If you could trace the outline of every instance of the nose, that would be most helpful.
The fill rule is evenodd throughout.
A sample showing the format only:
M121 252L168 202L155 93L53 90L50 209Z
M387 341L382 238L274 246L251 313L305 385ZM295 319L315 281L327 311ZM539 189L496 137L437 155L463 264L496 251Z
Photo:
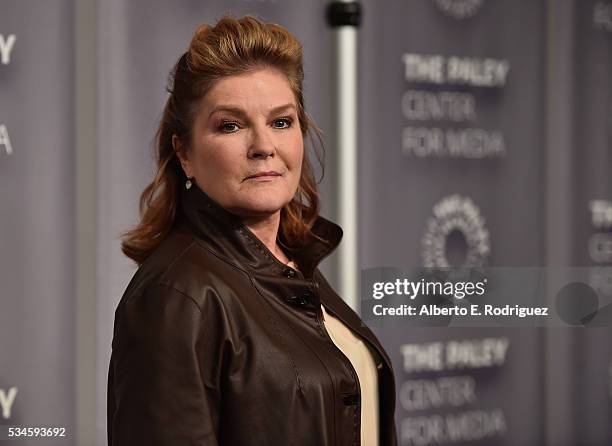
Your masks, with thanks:
M252 159L264 159L274 155L276 151L274 140L271 136L267 128L254 127L252 133L252 137L248 153L248 157Z

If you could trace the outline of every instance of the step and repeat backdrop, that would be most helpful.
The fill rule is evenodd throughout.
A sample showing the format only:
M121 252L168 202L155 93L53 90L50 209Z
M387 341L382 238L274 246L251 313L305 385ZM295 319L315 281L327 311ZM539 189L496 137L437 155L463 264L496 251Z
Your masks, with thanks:
M571 266L592 266L587 283L602 296L611 296L612 139L611 2L575 2L570 33L574 39L567 55L572 61L571 85L547 85L551 45L559 44L548 39L551 1L438 0L398 2L392 0L379 2L364 15L360 64L362 77L360 155L360 225L361 261L364 269L396 265L442 267L462 265L520 267L546 265L547 231L559 222L545 218L546 199L563 200L570 212L562 217L571 222L571 239L554 241L571 251ZM393 355L398 387L397 425L401 445L441 445L454 444L537 445L549 442L548 392L559 392L574 405L565 412L571 417L555 421L575 437L565 439L567 444L604 445L612 441L612 330L608 327L570 332L531 327L515 328L406 328L380 324L375 329ZM557 156L557 148L547 142L546 96L569 90L571 101L563 105L572 116L570 196L546 189L547 161ZM546 359L558 345L547 340L562 333L568 339L558 363ZM546 384L553 375L568 374L571 388L552 388Z
M360 236L362 265L366 268L394 265L444 267L456 265L534 266L544 264L545 221L544 217L546 34L546 1L399 1L387 0L366 11L362 32L360 65L362 77L360 155ZM543 331L536 328L441 328L403 329L399 323L393 328L382 326L376 330L393 356L398 390L397 419L398 433L401 445L493 444L498 445L538 445L544 443L544 391Z
M572 166L574 174L572 196L558 198L562 200L570 200L572 211L571 221L573 226L572 254L574 263L592 267L588 284L604 296L612 296L612 74L612 2L589 0L576 2L574 15L575 21L573 111L574 125ZM579 331L576 335L575 347L576 353L576 381L583 384L573 386L576 418L576 435L584 444L595 445L610 443L612 439L612 347L612 335L609 329Z
M548 231L558 223L546 218L548 200L564 202L572 237L553 241L568 248L573 266L590 267L589 285L603 295L612 294L612 1L478 0L364 0L359 42L359 251L361 268L429 266L534 267L547 265ZM75 391L74 256L75 247L74 98L74 0L52 0L35 2L0 2L0 283L0 425L64 426L73 433ZM307 108L326 136L326 176L321 185L325 215L334 219L336 157L333 140L333 36L324 19L327 1L271 0L130 0L96 2L96 141L96 242L96 326L89 335L96 337L96 380L97 444L106 444L106 387L114 310L136 267L120 251L120 234L136 222L139 194L153 175L153 138L165 99L169 70L185 50L197 24L213 22L227 11L238 17L247 13L285 25L304 43ZM612 329L572 329L564 362L547 361L551 332L543 328L405 328L383 324L374 327L392 358L397 380L397 423L400 445L547 445L548 380L552 375L571 374L571 386L563 390L572 404L571 417L557 421L573 428L567 444L608 445L612 440ZM547 190L548 163L557 150L549 141L548 105L556 91L571 99L571 145L570 194ZM573 61L569 84L550 85L551 10L572 3L569 58ZM68 436L56 444L73 444ZM330 261L323 267L333 276Z
M73 293L74 181L72 134L73 130L73 62L72 3L67 0L51 0L42 2L0 2L0 324L0 425L31 425L66 428L59 435L69 435L74 417L74 297ZM61 437L46 444L70 444L69 437Z

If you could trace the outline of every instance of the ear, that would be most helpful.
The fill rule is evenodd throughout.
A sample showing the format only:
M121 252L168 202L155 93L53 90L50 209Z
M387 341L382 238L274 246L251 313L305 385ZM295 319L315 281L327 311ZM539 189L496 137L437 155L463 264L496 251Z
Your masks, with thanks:
M193 177L191 163L188 156L187 151L183 148L180 140L177 135L172 135L172 143L173 149L176 155L180 162L184 172L188 179Z

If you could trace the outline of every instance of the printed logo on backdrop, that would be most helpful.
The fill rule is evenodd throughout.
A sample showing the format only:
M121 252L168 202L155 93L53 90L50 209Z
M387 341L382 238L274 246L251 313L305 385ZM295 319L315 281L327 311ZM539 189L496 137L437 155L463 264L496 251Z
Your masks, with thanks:
M13 151L10 139L6 125L2 124L0 124L0 152L2 152L3 151L6 155L10 155L14 152Z
M405 53L402 57L405 81L411 86L402 94L401 101L402 114L409 124L402 129L401 148L403 154L420 158L463 158L472 159L501 158L506 156L506 145L504 135L500 130L483 128L478 125L478 110L475 89L500 90L506 85L511 64L504 59L454 56L431 54ZM454 90L459 87L461 91Z
M609 365L608 371L609 383L609 397L612 402L612 360Z
M17 387L12 387L7 390L0 388L0 408L2 416L1 419L8 420L11 416L13 403L14 403L18 391Z
M485 441L485 444L496 444L507 435L509 430L506 414L502 407L484 407L480 400L481 394L487 394L487 380L482 381L477 377L485 374L492 379L497 370L501 370L507 362L511 343L509 337L465 339L404 344L400 346L401 360L404 382L398 382L398 404L407 413L401 420L399 428L400 444L418 446L460 444Z
M13 50L16 40L16 35L13 34L7 35L0 34L0 65L8 65L11 60L11 54Z
M593 8L593 27L596 29L612 32L612 3L606 2L601 1L596 3Z
M484 218L479 209L470 198L455 194L441 199L433 208L433 216L428 219L422 241L422 254L423 266L428 267L470 266L476 267L486 265L491 249L489 232L486 226Z
M589 203L589 208L591 215L591 222L594 232L589 239L587 245L589 256L595 265L591 270L590 279L590 286L603 296L608 297L612 297L612 201L608 200L599 199L593 200Z
M11 57L16 41L16 35L12 34L8 35L0 34L0 65L9 65L11 61ZM12 155L13 151L8 131L6 125L0 122L0 153L3 153L7 155Z
M438 9L446 15L458 20L466 19L475 15L480 9L483 4L484 0L433 0Z

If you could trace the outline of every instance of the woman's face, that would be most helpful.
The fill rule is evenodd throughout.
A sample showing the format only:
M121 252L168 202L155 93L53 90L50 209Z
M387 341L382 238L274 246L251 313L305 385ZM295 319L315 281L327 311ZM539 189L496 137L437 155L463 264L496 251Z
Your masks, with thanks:
M201 101L193 125L191 147L178 153L186 175L194 178L199 187L221 206L240 217L265 217L279 212L282 207L291 201L296 192L300 177L303 154L303 138L298 119L296 99L284 74L270 68L263 68L252 72L223 78L217 81Z

